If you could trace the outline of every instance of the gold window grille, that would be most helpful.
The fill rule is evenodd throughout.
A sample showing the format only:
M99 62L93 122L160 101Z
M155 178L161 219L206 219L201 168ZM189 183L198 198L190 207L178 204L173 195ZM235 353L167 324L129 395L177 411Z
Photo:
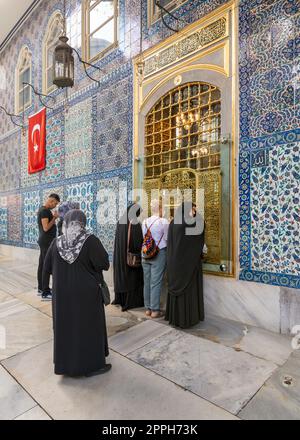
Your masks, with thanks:
M202 82L191 82L179 86L166 94L155 104L146 117L145 136L144 173L144 185L150 204L151 190L155 189L161 191L165 189L171 190L178 188L182 190L190 188L194 194L196 189L204 189L204 212L206 223L206 241L208 248L207 263L218 264L221 260L221 195L222 191L221 176L221 151L220 147L221 135L221 94L220 89L213 85ZM174 213L175 205L170 212Z

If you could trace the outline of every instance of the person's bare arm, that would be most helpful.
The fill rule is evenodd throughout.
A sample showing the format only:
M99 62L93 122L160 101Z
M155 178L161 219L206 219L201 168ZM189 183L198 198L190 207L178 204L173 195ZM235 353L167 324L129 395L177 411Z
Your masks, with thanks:
M53 218L50 222L48 218L45 218L41 219L41 221L44 232L48 232L53 226L58 216L57 213L55 213L53 214Z

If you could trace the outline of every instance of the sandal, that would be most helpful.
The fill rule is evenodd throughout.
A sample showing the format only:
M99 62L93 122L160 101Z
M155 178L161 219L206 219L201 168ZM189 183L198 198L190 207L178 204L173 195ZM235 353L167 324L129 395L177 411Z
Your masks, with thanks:
M151 313L151 318L155 319L160 318L164 315L163 314L161 311L155 311Z
M151 316L151 312L152 313L150 309L147 309L145 313L146 316Z

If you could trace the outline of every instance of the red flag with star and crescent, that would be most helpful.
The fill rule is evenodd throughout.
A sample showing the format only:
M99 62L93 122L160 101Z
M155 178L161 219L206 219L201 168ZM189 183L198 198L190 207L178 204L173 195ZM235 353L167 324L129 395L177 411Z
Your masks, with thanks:
M28 133L29 137L28 142L28 170L29 174L35 173L45 169L46 165L46 108L45 108L29 118L29 124Z

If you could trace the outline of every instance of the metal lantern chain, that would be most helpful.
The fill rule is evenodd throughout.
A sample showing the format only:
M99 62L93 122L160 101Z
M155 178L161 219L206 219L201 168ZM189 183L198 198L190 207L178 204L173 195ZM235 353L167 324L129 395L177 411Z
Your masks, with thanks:
M100 86L100 82L89 74L87 67L92 67L102 72L102 69L95 65L88 62L84 61L77 50L69 45L68 42L69 40L67 36L67 19L66 0L64 0L63 5L63 12L64 16L63 23L63 35L59 39L59 43L56 47L54 51L53 71L53 84L60 88L66 88L74 86L74 61L73 52L75 52L78 58L79 62L83 64L85 73L87 77L93 81L98 83L98 87Z

